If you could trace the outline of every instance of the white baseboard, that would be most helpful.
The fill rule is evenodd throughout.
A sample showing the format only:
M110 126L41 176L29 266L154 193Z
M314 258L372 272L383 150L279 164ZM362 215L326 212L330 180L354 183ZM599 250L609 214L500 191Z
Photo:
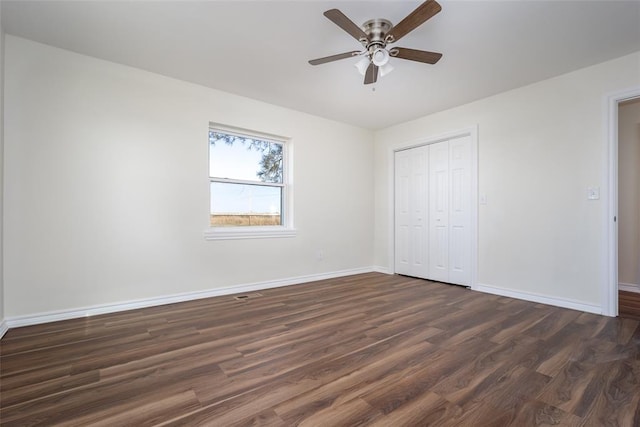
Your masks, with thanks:
M372 269L372 271L376 272L390 275L392 274L387 267L377 266L373 266Z
M593 305L574 300L547 296L533 293L517 291L501 288L483 284L478 284L471 289L473 290L508 297L539 303L596 314L602 314L603 312L601 307L597 305Z
M256 291L322 280L372 272L375 270L371 267L366 267L332 272L301 276L291 278L253 283L171 295L112 304L98 305L69 310L62 310L7 318L0 326L0 332L2 327L6 329L39 324L103 314L125 311L135 309L219 296Z
M618 285L618 289L622 291L626 291L631 292L640 293L640 286L639 284L619 283Z
M373 266L367 267L294 277L285 279L266 281L206 290L124 302L113 304L98 305L68 310L55 311L23 316L9 317L0 322L0 339L11 328L26 326L124 311L218 296L255 291L353 275L372 272L391 274L386 267ZM472 287L472 290L503 296L598 314L602 314L601 307L573 300L552 297L531 293L517 291L481 284ZM636 289L636 292L640 292L640 286L630 285ZM628 286L630 284L619 284Z
M0 339L3 337L8 330L9 328L6 321L4 319L0 321Z

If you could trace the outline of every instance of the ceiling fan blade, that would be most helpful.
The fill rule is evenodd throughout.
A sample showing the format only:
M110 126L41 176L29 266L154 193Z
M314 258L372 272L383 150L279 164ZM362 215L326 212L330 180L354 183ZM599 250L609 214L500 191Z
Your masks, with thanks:
M438 62L443 55L440 53L426 51L407 48L398 47L390 49L390 55L393 57L409 60L431 64L434 64Z
M386 34L385 39L388 43L396 42L436 14L442 9L439 3L434 0L427 0L395 26Z
M377 81L378 73L378 66L377 66L371 62L367 69L365 75L364 84L371 84L376 82Z
M361 53L358 51L347 52L343 53L315 59L307 61L312 65L318 65L330 62L348 58L356 56Z
M354 23L345 15L341 11L337 9L332 9L324 12L325 16L353 37L358 40L368 40L367 34L358 26Z

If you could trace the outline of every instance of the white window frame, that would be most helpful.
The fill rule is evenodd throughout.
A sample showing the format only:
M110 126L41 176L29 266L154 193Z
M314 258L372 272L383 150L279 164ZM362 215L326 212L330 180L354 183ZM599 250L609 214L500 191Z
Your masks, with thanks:
M293 220L292 163L291 165L292 151L292 144L290 138L244 129L227 126L210 122L208 130L222 133L282 144L283 148L283 180L281 184L267 183L262 185L282 188L281 215L283 225L265 226L229 226L223 227L209 226L204 232L204 239L210 240L250 239L261 238L274 238L295 237L296 233ZM211 182L231 183L257 185L255 181L248 181L233 179L227 179L212 177L207 173L210 188ZM210 144L207 137L208 154L210 150ZM209 171L209 163L207 159L207 170ZM210 208L207 216L210 219Z

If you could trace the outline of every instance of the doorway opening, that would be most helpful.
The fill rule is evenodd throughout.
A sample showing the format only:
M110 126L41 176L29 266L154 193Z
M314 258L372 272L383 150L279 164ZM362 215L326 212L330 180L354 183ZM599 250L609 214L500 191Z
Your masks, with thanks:
M640 98L635 98L618 103L618 248L618 316L623 317L640 319Z
M625 253L621 260L620 244L627 245L627 233L621 241L620 232L631 233L625 225L620 229L620 216L624 217L624 223L632 222L633 212L624 210L627 203L626 197L619 190L628 191L627 175L630 173L626 165L628 158L621 162L621 154L628 156L627 151L631 146L632 152L636 148L630 145L621 146L620 137L626 138L626 129L621 132L619 119L627 112L620 109L635 105L636 100L640 100L640 86L626 91L616 93L607 97L607 116L605 120L607 124L608 184L608 200L605 213L605 235L606 239L605 250L606 267L602 298L602 314L615 317L619 315L620 301L620 291L625 292L624 286L620 286L621 278L620 273L627 274L627 258L634 255ZM636 265L640 263L640 259L635 259ZM625 263L623 268L620 262ZM624 170L619 170L622 165ZM621 203L623 196L625 200Z

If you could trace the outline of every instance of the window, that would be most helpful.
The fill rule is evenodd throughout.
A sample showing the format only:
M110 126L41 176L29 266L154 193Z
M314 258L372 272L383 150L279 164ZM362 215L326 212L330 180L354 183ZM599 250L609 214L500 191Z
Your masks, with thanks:
M285 237L293 235L287 177L287 147L285 139L246 132L213 127L209 131L210 228L205 233L205 237L213 239L260 237Z

